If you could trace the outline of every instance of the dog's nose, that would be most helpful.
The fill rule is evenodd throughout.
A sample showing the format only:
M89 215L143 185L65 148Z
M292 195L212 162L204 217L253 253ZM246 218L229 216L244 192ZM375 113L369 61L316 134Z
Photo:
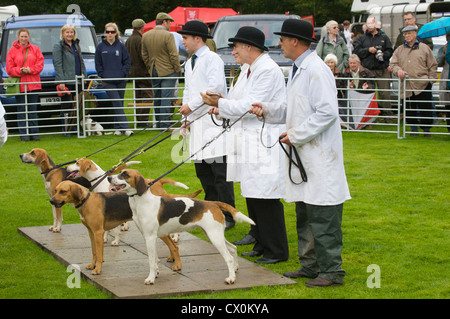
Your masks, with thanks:
M112 176L108 176L107 178L109 183L113 182L112 181Z

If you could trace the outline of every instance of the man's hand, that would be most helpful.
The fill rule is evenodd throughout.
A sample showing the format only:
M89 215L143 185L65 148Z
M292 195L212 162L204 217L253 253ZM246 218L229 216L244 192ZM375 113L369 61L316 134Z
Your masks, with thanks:
M401 79L402 79L408 74L407 72L403 70L399 70L397 73L397 76Z
M290 146L292 146L291 142L290 141L288 135L287 137L287 132L285 132L281 134L280 137L280 142L281 142Z
M185 122L181 122L183 123L180 128L180 135L184 138L186 137L189 131L190 122L186 121Z
M211 107L209 111L207 112L210 114L219 115L219 108L217 107Z
M263 115L262 104L261 102L257 102L252 104L252 108L249 111L249 113L257 115L259 117L261 117Z
M209 91L207 91L206 94L201 92L200 93L202 97L204 103L211 106L218 107L218 102L220 98L224 98L225 97L221 94L219 94Z
M188 104L184 104L179 110L179 113L183 115L184 116L186 116L192 112L193 111L189 108Z

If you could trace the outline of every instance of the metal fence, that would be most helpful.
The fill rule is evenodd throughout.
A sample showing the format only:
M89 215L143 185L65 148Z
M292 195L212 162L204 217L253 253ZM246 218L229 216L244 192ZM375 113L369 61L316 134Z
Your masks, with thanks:
M182 118L176 111L181 106L184 78L165 78L174 80L175 84L160 88L142 87L141 81L148 81L156 78L103 79L98 83L94 80L80 77L71 81L65 81L70 90L62 92L56 90L57 82L41 82L48 89L38 92L37 102L33 92L22 94L23 103L18 103L17 98L6 98L2 95L2 102L6 110L6 122L10 136L29 136L33 124L37 124L39 135L50 135L54 134L73 135L82 138L90 135L115 134L123 134L127 131L136 131L145 127L149 130L160 130L159 126L170 125ZM373 91L349 89L348 85L338 88L338 96L340 120L343 131L356 132L396 134L398 139L414 135L426 134L423 130L413 131L417 121L427 120L432 123L427 125L430 129L428 135L449 135L450 93L446 88L440 90L438 78L430 90L432 99L420 101L422 106L414 114L408 111L407 99L402 98L413 90L399 89L408 87L408 82L418 81L404 78L402 86L400 79L363 79L367 80L388 81L390 88L385 90L377 89ZM118 119L123 110L126 117L126 128L116 128ZM106 81L114 84L127 80L126 88L110 87ZM170 91L170 97L157 97L157 92ZM124 95L115 98L113 93L119 91ZM388 98L381 98L381 92L388 92ZM156 105L165 101L166 106L162 107ZM143 94L153 92L153 97ZM337 78L348 83L349 79Z

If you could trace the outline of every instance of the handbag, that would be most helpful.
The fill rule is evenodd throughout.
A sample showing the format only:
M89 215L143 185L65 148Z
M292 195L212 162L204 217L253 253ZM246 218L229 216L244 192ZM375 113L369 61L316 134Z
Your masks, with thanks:
M4 82L5 92L5 96L8 97L14 97L20 94L20 77L8 77ZM22 67L23 67L27 58L28 52L28 48L27 48L24 61Z

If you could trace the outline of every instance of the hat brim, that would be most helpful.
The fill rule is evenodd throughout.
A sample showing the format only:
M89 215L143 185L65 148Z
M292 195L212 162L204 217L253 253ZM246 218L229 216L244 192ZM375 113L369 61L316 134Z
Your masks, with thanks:
M247 39L245 39L236 37L234 38L229 38L228 41L233 43L238 42L250 45L258 48L264 51L268 51L269 50L266 46L262 46L254 42Z
M182 34L196 36L198 36L212 39L213 37L211 35L198 32L185 30L186 31L181 30L179 31L177 31L177 33Z
M274 32L274 34L284 36L291 37L299 39L304 40L311 42L318 42L318 40L314 38L310 38L302 36L297 34L286 32Z

